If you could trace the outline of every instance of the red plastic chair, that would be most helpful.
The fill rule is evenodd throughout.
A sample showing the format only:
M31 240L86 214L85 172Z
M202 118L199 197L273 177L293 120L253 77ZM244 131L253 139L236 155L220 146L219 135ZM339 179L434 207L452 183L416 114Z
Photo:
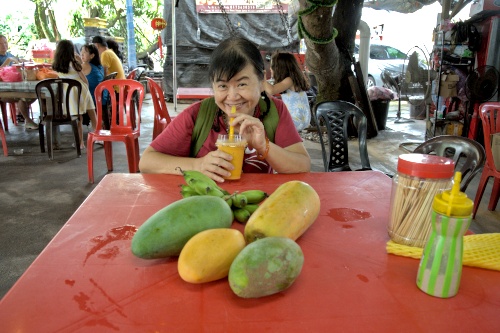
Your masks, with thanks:
M133 80L135 79L136 71L137 73L137 69L138 68L134 69L127 74L126 78L129 79Z
M8 105L10 110L11 120L14 125L17 126L17 107L16 103L8 103Z
M134 117L140 117L144 95L144 88L142 84L136 81L125 79L112 79L101 82L96 88L95 92L97 115L97 127L94 132L89 132L87 141L88 173L90 183L94 183L93 168L93 147L95 141L103 141L108 171L113 171L112 150L112 141L120 141L124 142L126 146L128 163L130 173L136 173L139 169L139 143L138 139L140 135L140 122L133 121ZM106 90L114 97L114 86L119 87L119 101L111 97L111 117L110 130L104 130L102 126L103 120L102 93ZM138 96L139 107L135 109L132 98L135 91ZM137 116L134 113L137 112Z
M8 151L5 134L3 127L2 121L0 118L0 139L2 140L2 144L4 156L8 156Z
M483 169L480 180L474 203L473 214L473 218L475 218L476 213L487 183L490 177L494 177L494 181L488 208L489 211L494 211L498 202L500 194L500 171L497 170L494 163L491 145L491 134L500 133L500 102L488 102L482 104L480 107L480 115L482 122L484 137L484 142L486 154L486 162Z
M3 128L7 131L8 131L8 124L7 107L8 109L9 107L11 120L14 125L17 126L17 107L15 102L8 102L0 101L1 105L0 104L4 124Z
M135 81L140 81L141 77L145 70L143 67L137 67L128 73L126 78L128 79L137 80Z
M164 94L162 89L152 78L146 77L153 102L154 110L153 136L153 140L164 130L171 121L165 100Z

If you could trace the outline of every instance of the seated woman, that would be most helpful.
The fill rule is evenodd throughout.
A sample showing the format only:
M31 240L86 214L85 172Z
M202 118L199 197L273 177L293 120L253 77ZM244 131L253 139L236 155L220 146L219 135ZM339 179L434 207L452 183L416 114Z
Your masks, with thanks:
M85 44L81 50L81 59L82 73L87 77L89 91L91 95L93 101L95 106L96 101L95 100L94 92L97 85L103 81L104 77L104 69L101 64L99 54L97 48L92 44ZM86 112L83 116L83 124L88 126L90 122L90 118ZM104 97L103 101L106 99Z
M87 78L82 72L82 67L76 59L73 44L70 40L62 40L58 42L55 52L52 66L53 70L57 72L59 77L73 79L80 81L82 85L81 97L79 101L73 101L75 107L71 107L71 114L76 115L77 108L75 104L79 103L80 120L78 126L81 148L85 148L83 140L82 121L82 114L87 113L89 115L93 128L96 128L96 120L95 105L92 99L92 97L89 91Z
M300 136L295 129L290 114L281 100L268 96L264 91L264 64L261 54L255 45L242 37L232 37L220 43L213 51L210 62L208 74L215 96L193 104L173 119L169 125L145 150L140 161L140 171L146 173L159 173L180 174L178 167L184 170L198 170L218 182L223 182L233 168L230 155L218 150L215 145L218 134L228 134L230 117L236 134L240 134L248 143L244 158L243 173L297 173L310 171L311 161ZM236 113L231 113L232 106L236 107Z
M280 94L283 101L287 107L291 114L296 130L300 131L309 126L311 119L311 115L308 97L306 93L310 87L308 79L301 70L299 65L293 54L289 53L275 52L271 58L271 74L275 81L274 86L266 81L265 86L266 92L271 95Z

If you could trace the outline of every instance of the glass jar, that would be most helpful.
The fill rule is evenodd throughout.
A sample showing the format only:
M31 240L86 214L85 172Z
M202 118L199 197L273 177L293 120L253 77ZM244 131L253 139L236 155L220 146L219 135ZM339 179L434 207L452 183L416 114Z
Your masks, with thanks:
M454 161L445 157L423 154L403 154L398 157L397 173L393 178L391 197L391 206L389 219L388 232L391 240L399 244L423 248L427 241L432 229L431 223L432 203L435 195L451 188L453 183L454 167Z
M32 64L26 64L25 68L27 81L35 81L37 80L36 75L38 71L38 67L36 65Z

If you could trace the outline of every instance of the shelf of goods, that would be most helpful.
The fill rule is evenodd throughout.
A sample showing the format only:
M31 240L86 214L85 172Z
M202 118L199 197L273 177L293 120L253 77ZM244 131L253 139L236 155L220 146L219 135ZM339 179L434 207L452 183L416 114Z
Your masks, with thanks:
M468 106L460 106L460 101L457 97L460 92L458 86L462 84L462 80L461 75L467 74L474 68L474 55L468 48L467 43L453 43L448 39L448 35L443 31L438 31L435 36L435 43L433 49L434 69L438 71L438 75L432 86L432 91L433 99L436 108L433 114L428 116L426 130L426 139L441 135L456 135L460 136L465 135L468 128L467 117L462 117L460 113L466 113ZM455 111L453 107L457 108Z

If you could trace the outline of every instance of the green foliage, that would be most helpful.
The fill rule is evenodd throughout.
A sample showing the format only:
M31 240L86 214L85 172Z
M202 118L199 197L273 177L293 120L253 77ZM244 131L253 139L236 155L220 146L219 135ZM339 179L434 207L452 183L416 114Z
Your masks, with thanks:
M28 17L28 14L22 11L12 12L5 11L0 14L0 34L7 36L9 43L9 51L17 56L24 57L25 55L28 44L31 40L38 38L35 26L32 22L32 18Z
M75 11L71 13L73 18L69 27L71 37L72 36L84 36L84 22L82 14L80 11Z
M10 9L4 6L0 14L0 33L8 36L11 50L14 54L23 55L29 41L44 38L56 39L60 36L67 38L80 37L85 35L83 18L98 17L107 20L109 35L116 37L121 37L125 39L124 51L127 47L126 0L73 0L75 4L69 13L61 17L61 11L57 11L58 5L67 4L69 0L29 0L33 4L28 8L22 8L22 10ZM156 17L163 17L163 0L134 0L134 22L137 53L143 52L156 42L157 31L153 30L150 25L151 20ZM72 18L69 22L67 30L59 33L58 29L68 17ZM53 15L60 15L55 18L56 22L51 21ZM34 7L38 8L37 12Z
M73 19L70 26L70 33L72 37L84 36L84 17L96 17L107 20L108 24L108 31L111 36L125 38L124 49L127 50L127 35L126 12L126 0L81 0L82 7L75 9L72 13ZM146 50L150 45L156 41L156 35L158 32L153 30L150 25L151 20L156 17L162 17L163 11L163 0L133 0L134 14L136 53Z

